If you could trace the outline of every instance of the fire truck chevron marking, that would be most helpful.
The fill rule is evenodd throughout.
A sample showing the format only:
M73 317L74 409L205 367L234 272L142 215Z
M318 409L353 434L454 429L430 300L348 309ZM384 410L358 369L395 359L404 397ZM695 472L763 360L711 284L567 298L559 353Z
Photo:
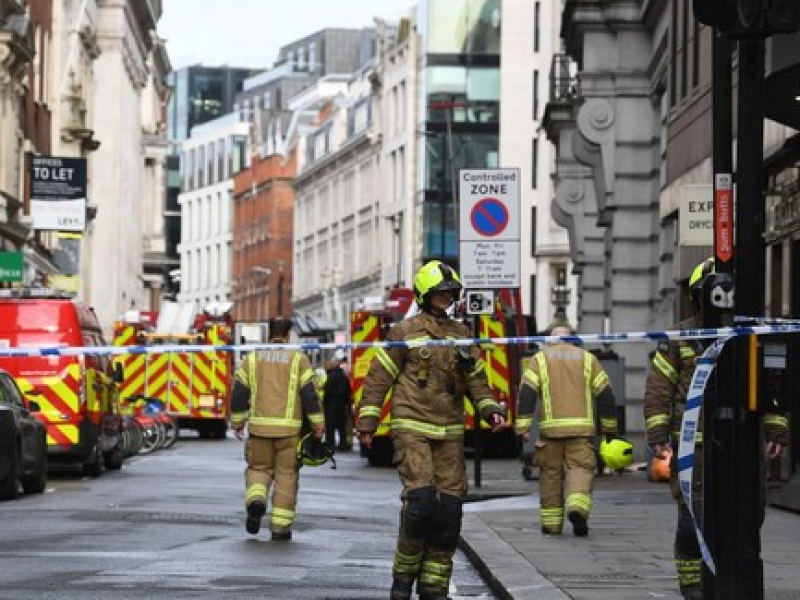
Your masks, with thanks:
M63 424L65 423L54 424L50 422L50 425L47 429L47 446L63 446L68 447L79 442L79 431L77 426L73 424Z

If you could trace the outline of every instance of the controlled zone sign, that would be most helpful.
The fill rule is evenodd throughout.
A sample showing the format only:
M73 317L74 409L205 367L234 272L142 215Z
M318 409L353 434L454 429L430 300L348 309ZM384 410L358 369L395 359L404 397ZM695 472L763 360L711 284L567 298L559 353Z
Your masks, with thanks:
M520 170L512 168L500 169L460 169L459 175L460 227L460 265L462 282L465 288L483 288L487 289L516 288L520 286L520 219L519 214L520 192Z

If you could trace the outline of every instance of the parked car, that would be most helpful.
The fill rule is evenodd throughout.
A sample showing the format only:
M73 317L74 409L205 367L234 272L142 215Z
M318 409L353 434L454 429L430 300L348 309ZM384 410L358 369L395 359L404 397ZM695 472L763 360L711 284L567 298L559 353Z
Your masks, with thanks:
M46 427L33 413L38 412L40 407L37 402L30 400L23 394L12 376L4 370L0 369L0 500L14 499L18 496L20 484L25 493L41 493L46 489L48 464Z

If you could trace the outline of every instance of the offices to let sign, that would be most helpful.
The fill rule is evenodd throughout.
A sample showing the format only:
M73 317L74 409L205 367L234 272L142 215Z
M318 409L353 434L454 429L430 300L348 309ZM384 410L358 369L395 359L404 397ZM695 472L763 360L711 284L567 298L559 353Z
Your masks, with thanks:
M462 281L466 288L481 289L515 288L520 286L519 268L520 226L519 212L520 176L519 169L461 169L459 174L460 224L460 265Z

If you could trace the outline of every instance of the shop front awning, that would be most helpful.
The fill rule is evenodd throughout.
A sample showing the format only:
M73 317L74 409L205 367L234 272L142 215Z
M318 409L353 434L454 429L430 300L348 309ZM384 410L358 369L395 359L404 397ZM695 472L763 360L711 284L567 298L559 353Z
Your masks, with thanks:
M295 333L301 337L323 337L343 329L338 323L322 317L303 313L294 313L293 318L293 322Z

